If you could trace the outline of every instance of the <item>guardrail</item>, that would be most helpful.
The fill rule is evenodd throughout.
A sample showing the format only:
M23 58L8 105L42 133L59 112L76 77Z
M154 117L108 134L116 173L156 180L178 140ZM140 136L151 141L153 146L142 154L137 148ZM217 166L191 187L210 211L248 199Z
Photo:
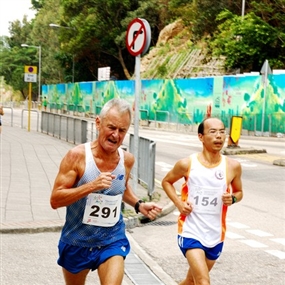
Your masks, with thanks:
M138 150L138 163L138 177L139 183L147 187L148 193L148 197L149 195L150 199L154 191L155 179L155 164L156 146L156 142L153 141L142 137L139 137ZM130 133L129 151L134 154L134 135ZM133 174L134 169L132 169L131 174Z
M11 111L11 121L10 124L12 128L13 125L13 107L11 107L3 106L3 109L10 109ZM6 114L5 110L4 112L4 116Z
M167 118L167 123L169 128L170 122L170 113L167 111L156 111L155 114L155 127L157 127L156 122L157 124L158 119L157 121L157 115L160 114L166 114ZM164 120L163 122L165 122Z
M37 131L39 131L39 112L36 110L22 109L21 116L21 128L24 128L24 121L23 123L24 117L24 112L30 112L28 111L32 112L37 113Z
M63 139L74 144L78 144L87 142L87 129L88 121L78 118L72 117L65 115L46 112L42 110L41 127L41 132L49 134L60 139Z

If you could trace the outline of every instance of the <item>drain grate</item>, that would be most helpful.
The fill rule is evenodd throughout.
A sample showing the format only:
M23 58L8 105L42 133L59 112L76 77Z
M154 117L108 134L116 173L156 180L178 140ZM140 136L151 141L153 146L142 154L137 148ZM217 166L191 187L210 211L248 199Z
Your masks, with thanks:
M178 223L175 221L152 221L154 222L149 222L148 225L157 226L168 226L173 225Z

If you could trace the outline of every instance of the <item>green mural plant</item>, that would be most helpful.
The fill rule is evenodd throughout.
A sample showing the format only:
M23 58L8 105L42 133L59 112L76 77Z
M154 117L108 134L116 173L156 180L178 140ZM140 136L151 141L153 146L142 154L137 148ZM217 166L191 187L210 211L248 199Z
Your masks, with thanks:
M220 117L224 122L226 127L230 127L231 116L243 116L243 129L250 131L261 131L261 122L264 117L264 131L274 132L272 133L284 132L285 120L285 74L268 76L268 85L266 89L263 87L262 76L257 75L253 76L235 76L213 77L181 79L149 80L141 80L141 88L139 111L141 120L164 122L174 124L192 125L201 122L205 117L210 116ZM117 80L115 81L93 82L88 84L78 83L73 84L69 83L65 89L58 85L46 86L43 87L43 96L47 97L49 101L63 106L65 101L71 106L75 106L77 111L89 115L91 105L94 109L90 111L95 114L98 114L105 103L114 97L124 98L134 107L136 90L135 81L131 80L122 81ZM264 106L264 96L266 94L266 101ZM62 92L66 91L66 97Z

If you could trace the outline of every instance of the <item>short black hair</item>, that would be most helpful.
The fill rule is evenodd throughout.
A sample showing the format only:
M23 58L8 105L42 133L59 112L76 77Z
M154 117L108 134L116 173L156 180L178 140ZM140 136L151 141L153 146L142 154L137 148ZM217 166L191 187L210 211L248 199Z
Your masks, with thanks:
M200 134L204 135L204 125L205 121L209 120L207 119L211 119L214 117L207 117L209 118L205 118L198 126L198 134Z
M204 119L199 125L198 128L198 134L202 134L203 136L204 132L204 122L209 118Z

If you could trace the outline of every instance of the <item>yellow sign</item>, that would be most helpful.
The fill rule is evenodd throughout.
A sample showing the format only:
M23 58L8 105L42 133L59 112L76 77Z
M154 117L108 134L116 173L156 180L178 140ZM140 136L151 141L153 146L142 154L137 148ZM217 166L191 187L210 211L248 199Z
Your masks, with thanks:
M24 72L30 74L37 74L37 66L25 66L24 68Z
M233 116L231 121L231 125L230 136L233 142L233 143L237 144L238 141L240 137L242 128L242 117L238 116Z

